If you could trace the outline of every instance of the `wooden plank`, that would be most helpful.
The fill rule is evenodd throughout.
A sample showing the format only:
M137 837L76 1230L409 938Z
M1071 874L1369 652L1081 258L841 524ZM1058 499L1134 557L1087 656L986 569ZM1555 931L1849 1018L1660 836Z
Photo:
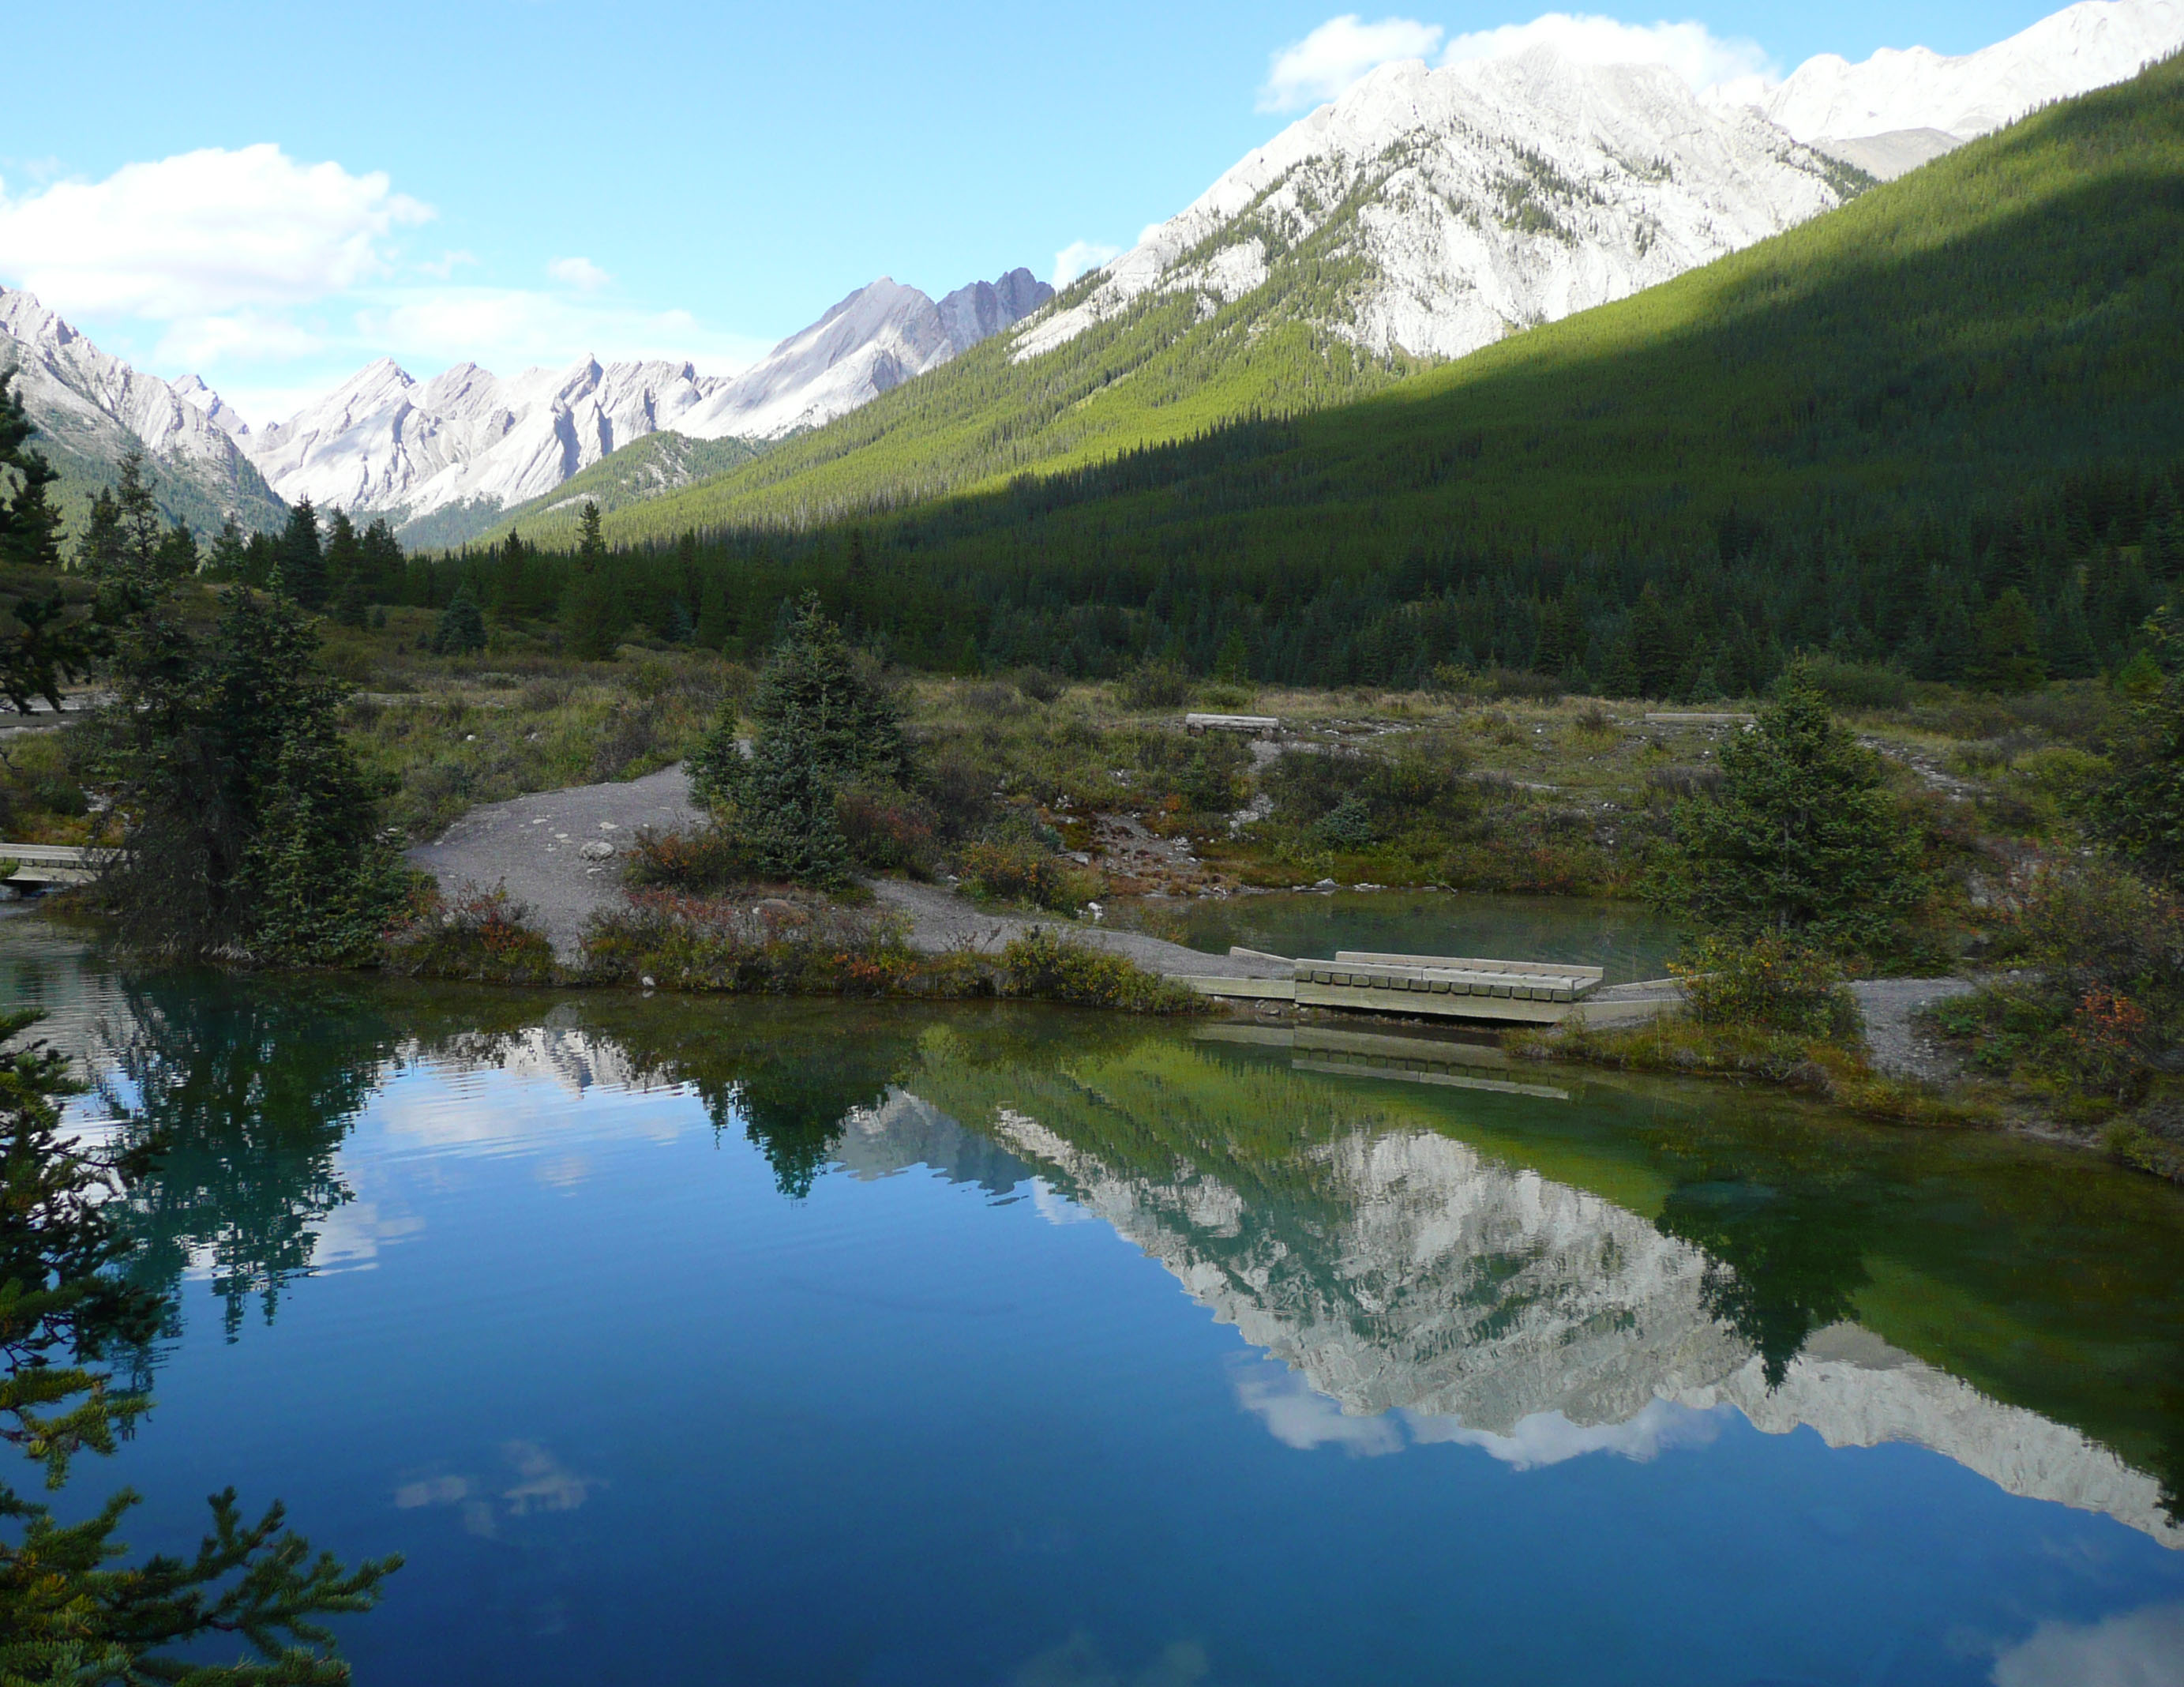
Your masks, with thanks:
M1168 981L1184 986L1197 993L1211 997L1244 999L1295 1000L1296 986L1293 980L1180 975L1168 975Z
M1556 1023L1573 1011L1572 1003L1455 993L1444 994L1318 983L1301 977L1295 982L1294 999L1301 1005L1320 1006L1360 1012L1527 1023Z
M1335 961L1368 965L1424 968L1439 970L1584 978L1604 980L1604 969L1571 963L1513 961L1480 958L1462 958L1343 950L1336 952Z

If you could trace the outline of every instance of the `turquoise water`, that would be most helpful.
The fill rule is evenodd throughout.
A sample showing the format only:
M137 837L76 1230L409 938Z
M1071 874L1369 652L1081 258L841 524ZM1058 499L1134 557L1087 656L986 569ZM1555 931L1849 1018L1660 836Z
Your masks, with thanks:
M2184 1539L2170 1499L2184 1473L2184 1203L2170 1187L2030 1144L1879 1129L1731 1092L1607 1084L1495 1064L1485 1050L1394 1037L1135 1023L1057 1010L896 1008L385 988L331 980L123 979L34 925L0 924L0 977L106 1076L79 1112L139 1107L175 1143L136 1214L142 1274L175 1293L173 1329L148 1360L159 1409L116 1457L81 1467L83 1505L125 1481L148 1496L126 1533L138 1549L192 1545L212 1489L286 1499L300 1528L341 1555L408 1554L382 1608L339 1625L360 1683L2005 1683L2175 1680L2184 1647Z
M1319 893L1272 892L1214 899L1119 898L1106 909L1109 923L1144 930L1213 955L1239 946L1289 957L1330 957L1341 949L1551 961L1602 966L1610 984L1661 977L1680 939L1675 927L1635 903L1598 899L1479 895L1412 891Z

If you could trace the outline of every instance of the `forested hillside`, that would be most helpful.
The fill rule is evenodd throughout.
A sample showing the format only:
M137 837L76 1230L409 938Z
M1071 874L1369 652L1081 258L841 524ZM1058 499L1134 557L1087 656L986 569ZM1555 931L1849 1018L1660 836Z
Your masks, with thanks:
M608 532L643 546L673 522L704 535L626 565L632 610L669 601L723 640L763 638L782 596L811 583L907 658L944 664L1039 662L1098 673L1156 651L1296 682L1397 681L1447 661L1540 667L1662 695L1739 690L1765 679L1790 647L1822 645L1942 678L2090 673L2122 659L2135 629L2184 567L2184 65L2170 60L2131 83L2053 108L1803 226L1634 299L1540 328L1334 411L1210 427L1193 439L972 495L868 511L850 531L775 525L795 510L843 509L903 479L901 453L943 462L932 430L889 431L904 407L941 401L910 388L716 482L622 511ZM1045 360L1010 369L997 341L963 360L950 379L991 384L992 411L967 404L946 435L961 452L1003 453ZM1367 378L1346 354L1280 328L1259 335L1235 370L1293 364L1276 394ZM1057 416L1072 406L1059 386L1043 400ZM1138 377L1182 382L1155 360Z

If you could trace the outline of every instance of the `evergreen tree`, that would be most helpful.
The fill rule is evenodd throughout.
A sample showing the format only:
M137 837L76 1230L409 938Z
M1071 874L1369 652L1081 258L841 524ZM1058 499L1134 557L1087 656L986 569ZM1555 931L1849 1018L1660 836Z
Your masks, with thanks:
M2045 666L2041 656L2036 617L2023 592L2014 585L2000 593L1981 617L1978 625L1975 655L1966 678L1983 690L2013 695L2035 690L2045 678Z
M156 575L163 527L152 485L146 475L144 455L140 448L131 445L120 458L114 494L124 563L142 578Z
M738 631L733 610L724 583L716 578L707 579L702 589L694 641L699 647L718 651L725 651Z
M481 612L465 583L443 612L429 643L432 653L448 655L467 655L486 649L488 635Z
M176 521L160 539L153 556L153 573L158 578L171 580L190 578L198 573L201 556L195 535L186 524Z
M376 517L365 529L359 542L359 571L364 581L366 601L376 602L386 601L394 595L401 578L404 559L403 550L387 518Z
M86 675L96 649L91 630L72 612L58 586L42 595L25 591L9 606L14 628L0 632L0 691L18 712L28 712L34 696L58 710L63 684ZM46 493L58 478L40 454L26 444L34 431L20 396L11 391L13 371L0 371L0 561L25 570L58 569L61 561L59 519Z
M835 814L835 800L844 785L860 779L900 785L907 783L911 768L899 711L812 596L806 599L767 664L749 707L757 729L749 756L738 745L736 711L727 707L690 762L693 796L716 812L716 823L733 833L761 874L823 886L839 884L848 876L850 856Z
M310 500L305 497L292 509L287 528L278 545L279 588L306 609L322 609L327 601L327 584L317 513Z
M125 941L144 952L177 957L240 953L259 958L341 963L374 952L380 932L406 891L399 852L376 822L376 791L338 730L343 688L322 670L309 617L291 599L240 587L230 592L218 627L205 639L184 621L170 593L156 595L122 628L112 667L117 707L102 758L126 830L105 885Z
M26 444L35 431L20 394L12 390L14 370L0 370L0 563L13 567L58 567L61 559L61 518L47 490L60 478L42 454Z
M2095 833L2148 874L2184 890L2184 634L2164 609L2147 628L2165 671L2131 703L2129 723L2114 750L2116 776L2097 792L2091 814Z
M1213 672L1216 679L1234 683L1247 679L1249 671L1249 651L1242 628L1235 627L1231 628L1217 655Z
M337 509L328 524L322 552L323 573L329 601L333 605L336 621L345 626L362 627L370 598L370 582L363 577L364 561L360 539L347 511Z
M1680 665L1674 624L1654 584L1649 582L1642 589L1630 615L1630 653L1639 695L1649 698L1662 698L1672 693Z
M85 528L78 539L75 561L77 570L97 580L115 577L122 570L125 552L120 510L109 489L101 488L93 499Z
M616 609L615 586L608 568L608 555L600 529L600 513L595 502L587 501L582 511L582 536L562 610L569 653L580 661L610 661L615 658L622 628Z
M1705 927L1733 934L1797 933L1841 952L1884 946L1894 927L1926 894L1917 846L1888 796L1877 759L1833 718L1804 666L1791 668L1752 730L1731 736L1721 751L1722 784L1717 794L1679 804L1674 818L1675 846L1647 888L1653 899L1694 915Z
M235 580L243 578L248 561L248 542L234 514L231 513L225 517L220 533L214 539L204 569L214 579Z

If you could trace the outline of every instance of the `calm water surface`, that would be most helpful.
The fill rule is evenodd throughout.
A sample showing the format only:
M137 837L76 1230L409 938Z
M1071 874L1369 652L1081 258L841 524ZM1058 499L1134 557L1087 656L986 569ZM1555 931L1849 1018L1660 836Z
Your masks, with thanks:
M300 1527L341 1555L408 1554L382 1609L342 1628L364 1684L539 1683L2145 1683L2177 1680L2184 1651L2183 1203L2172 1188L2025 1144L1870 1129L1763 1098L1587 1081L1478 1064L1480 1050L1424 1040L1137 1024L1067 1012L892 1009L118 976L33 921L0 921L0 981L103 1074L109 1103L138 1104L176 1142L138 1214L145 1275L176 1290L175 1326L148 1360L159 1407L116 1459L85 1463L75 1502L127 1481L148 1496L128 1534L138 1548L191 1546L214 1488L287 1499Z
M1411 891L1274 892L1213 899L1123 898L1108 904L1108 922L1149 931L1210 954L1224 955L1232 945L1292 957L1330 957L1341 949L1538 960L1602 966L1610 985L1662 976L1680 940L1675 926L1631 902L1580 898L1477 895Z

